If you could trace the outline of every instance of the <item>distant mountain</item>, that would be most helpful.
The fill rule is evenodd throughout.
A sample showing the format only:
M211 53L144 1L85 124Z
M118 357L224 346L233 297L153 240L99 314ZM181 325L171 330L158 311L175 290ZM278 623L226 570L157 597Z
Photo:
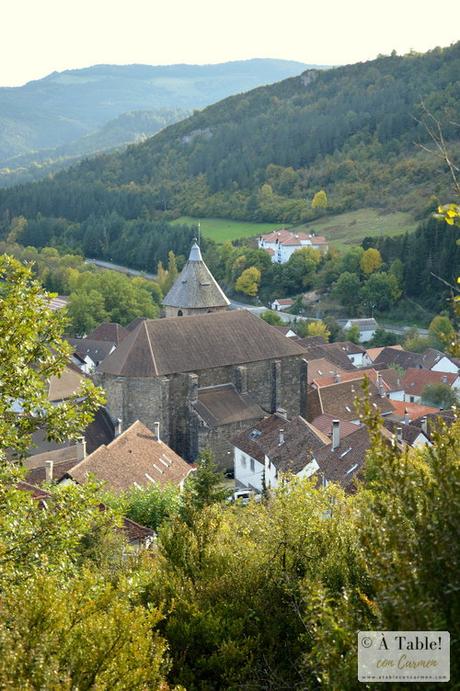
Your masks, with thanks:
M460 42L448 48L400 57L395 55L329 70L306 70L302 75L225 99L164 130L141 144L129 146L124 152L97 156L40 183L0 192L0 211L32 217L38 213L77 222L113 211L126 218L186 215L294 223L306 222L319 215L311 206L312 196L320 189L326 190L329 202L328 211L334 213L367 206L423 212L433 194L448 202L452 196L451 181L440 159L417 146L417 142L430 143L426 130L420 122L420 102L442 121L445 135L454 154L460 152L460 89Z
M4 168L1 178L5 182L9 171L16 169L15 176L25 173L28 166L36 163L33 176L57 161L119 146L155 132L162 126L178 120L194 109L201 108L232 95L300 73L308 66L300 62L266 59L255 59L211 65L182 65L160 66L136 65L99 65L86 68L53 73L42 79L30 82L23 86L0 88L0 169ZM107 137L107 124L128 113L128 119L110 124ZM133 111L142 111L144 115L133 115Z

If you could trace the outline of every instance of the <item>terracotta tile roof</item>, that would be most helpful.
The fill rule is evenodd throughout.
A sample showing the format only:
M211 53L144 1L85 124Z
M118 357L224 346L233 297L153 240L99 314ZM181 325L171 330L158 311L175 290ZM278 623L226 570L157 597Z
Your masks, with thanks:
M75 465L77 461L75 453L71 454L71 458L66 460L58 456L56 458L56 452L47 453L39 465L30 466L30 459L28 459L24 462L24 466L28 468L26 474L26 481L34 485L41 485L46 479L46 472L45 461L49 460L53 460L53 481L59 482ZM31 457L35 461L36 457Z
M345 353L339 349L329 349L324 346L329 344L319 343L310 344L308 339L296 339L297 343L304 345L305 349L304 358L309 362L312 360L326 359L332 367L339 368L350 371L352 370L356 371L356 368Z
M450 386L453 384L458 377L458 374L432 371L423 369L408 368L402 380L402 385L406 395L410 395L421 396L425 386L444 383Z
M78 483L86 482L89 474L93 474L98 480L106 483L110 489L116 492L123 491L134 485L147 486L153 482L162 485L172 483L177 485L181 484L192 470L192 466L187 463L162 441L157 441L153 433L138 420L109 444L101 446L69 471L68 475Z
M335 418L349 420L356 420L359 416L355 404L355 399L362 399L364 396L362 385L364 378L346 382L338 383L316 389L310 387L307 397L307 403L308 419L312 420L316 417L324 413L330 414ZM370 381L369 386L369 394L372 405L377 408L383 416L390 413L394 410L388 398L380 396L376 387Z
M264 417L265 413L259 405L253 401L251 397L247 394L240 394L232 384L225 384L216 386L204 388L198 390L198 401L193 405L196 411L209 427L213 428L222 425L251 420L258 420Z
M290 298L283 298L281 299L277 299L272 302L276 302L281 305L287 305L289 306L294 304L294 300Z
M333 415L323 414L313 419L311 424L318 429L329 438L332 434L332 421L335 419ZM342 438L343 438L356 431L357 425L347 420L342 419L340 422L340 433Z
M397 416L403 419L406 412L409 416L410 420L415 420L434 413L438 414L440 412L438 409L414 403L394 400L389 399L395 413L391 416L393 417Z
M372 368L367 369L363 369L347 372L339 372L332 374L317 377L312 380L315 385L320 388L340 381L344 382L359 379L366 377L376 386L382 385L385 392L403 391L402 381L399 374L393 369L385 369L378 371Z
M147 318L144 317L137 317L129 323L126 327L127 331L132 331L142 322Z
M278 239L278 243L282 245L301 245L302 242L310 242L314 245L318 245L327 243L325 236L317 236L312 234L298 233L293 232L286 229L282 229L262 236L261 237L266 243L275 243Z
M87 338L94 341L106 341L115 343L115 345L119 345L127 335L128 333L127 329L117 323L104 322L87 334Z
M274 414L242 432L232 440L233 445L263 464L266 455L279 472L289 472L298 473L310 462L314 453L325 446L329 441L327 437L317 430L302 417L298 416L289 421L277 414ZM283 436L280 440L280 430L283 430Z
M427 422L427 430L428 438L431 438L432 434L438 429L441 423L443 423L450 426L459 419L458 417L458 413L451 410L438 410L426 414ZM413 421L413 424L421 429L423 419L419 418Z
M198 371L224 366L292 356L303 356L305 351L301 345L283 336L269 325L265 321L245 310L219 312L197 316L150 320L143 321L99 367L98 371L118 376L151 377L182 372Z
M308 361L308 383L311 384L314 380L318 385L322 385L323 380L327 380L327 384L335 383L337 375L340 376L341 380L344 380L345 375L349 375L349 378L360 378L360 374L359 370L347 371L338 366L333 364L330 360L323 357L318 359Z

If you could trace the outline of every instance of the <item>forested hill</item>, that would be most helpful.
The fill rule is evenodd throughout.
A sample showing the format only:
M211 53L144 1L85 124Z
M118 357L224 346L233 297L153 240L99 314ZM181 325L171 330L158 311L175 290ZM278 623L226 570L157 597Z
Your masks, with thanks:
M174 65L160 66L138 65L98 65L86 68L55 72L42 79L36 80L19 87L0 88L0 184L7 184L9 179L31 169L34 174L39 174L49 163L70 157L105 150L111 146L134 142L140 135L151 135L160 129L154 119L159 117L166 124L176 122L194 109L204 107L228 96L301 73L308 65L293 61L269 59L255 59L210 65ZM124 134L117 125L116 118L134 111L147 111L154 120L132 117ZM111 127L109 142L104 128L110 121L115 121L115 127ZM35 168L26 166L35 162Z
M325 71L313 70L266 87L226 99L166 129L144 143L132 146L122 153L99 156L37 184L0 192L0 210L8 209L14 214L57 216L79 221L114 210L126 218L147 217L166 211L181 214L297 222L311 218L310 200L317 190L326 189L331 212L366 206L420 210L434 193L444 200L450 198L450 181L438 159L418 148L416 142L428 139L424 127L416 120L421 100L443 123L445 136L453 141L460 133L451 122L460 122L460 42L450 47L418 55L380 57L375 60ZM451 141L454 150L459 142Z

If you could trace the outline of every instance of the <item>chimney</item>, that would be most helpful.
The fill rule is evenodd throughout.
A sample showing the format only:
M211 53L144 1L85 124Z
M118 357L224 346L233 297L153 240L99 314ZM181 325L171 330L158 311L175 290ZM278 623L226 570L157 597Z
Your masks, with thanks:
M382 398L385 397L385 393L382 376L380 372L378 372L377 379L377 386L379 393L379 394Z
M335 383L340 383L341 379L341 376L337 371L334 376Z
M410 422L409 414L408 413L407 409L406 407L404 414L404 425L408 425Z
M337 418L332 421L332 449L333 451L340 447L340 422Z
M398 426L396 429L396 434L398 443L402 443L403 441L403 431L401 426Z
M122 419L120 418L115 419L114 428L115 437L117 437L121 434L122 430Z
M287 412L285 409L281 408L277 408L276 413L279 416L286 420L288 419Z
M77 440L76 445L76 449L77 461L81 461L85 459L86 457L86 440L84 436L80 436Z
M160 422L156 421L155 423L154 421L154 437L156 441L160 441Z
M424 416L421 421L421 427L422 431L426 436L428 433L428 421L426 416Z
M53 467L54 465L53 460L46 460L45 463L45 474L46 482L52 482L53 478Z
M284 429L280 429L279 432L279 444L281 447L282 443L283 445L285 440L284 437Z

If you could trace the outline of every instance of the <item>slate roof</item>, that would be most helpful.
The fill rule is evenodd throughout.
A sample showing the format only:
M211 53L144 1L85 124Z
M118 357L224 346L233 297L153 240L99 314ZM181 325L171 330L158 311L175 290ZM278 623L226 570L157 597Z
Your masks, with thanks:
M203 260L200 248L195 241L192 247L189 258L182 271L163 300L163 306L193 309L201 309L221 307L227 307L230 303Z
M384 363L387 367L396 366L406 369L413 368L423 368L423 359L421 354L390 347L385 347L378 356L375 361L375 363Z
M323 381L323 378L328 380L327 383L334 383L336 375L340 375L342 381L346 373L352 378L360 378L360 371L355 368L351 371L345 370L336 364L334 364L326 357L321 358L308 361L308 371L307 375L309 384L315 381Z
M178 485L185 480L194 467L187 463L162 441L158 441L150 430L138 420L108 445L103 445L70 470L67 475L79 483L84 483L90 474L94 475L99 481L105 482L112 491L119 492L125 490L134 485L146 486L152 483L163 485L170 483Z
M450 386L453 384L458 377L458 374L440 372L424 369L408 368L402 380L402 385L406 395L410 395L421 396L424 388L428 385L435 385L444 383Z
M372 362L376 361L381 352L386 348L384 347L376 347L374 348L368 348L367 347L366 352L369 358ZM401 345L395 345L390 347L393 349L399 350L403 350L403 349Z
M458 363L458 360L438 350L432 348L428 348L422 355L422 364L426 369L430 369L436 365L439 361L445 358L456 364Z
M400 427L401 428L403 441L410 445L413 445L417 438L423 433L420 427L411 423L407 424L400 424L402 423L391 419L385 419L384 424L385 428L389 430L393 435L397 435L397 428Z
M350 319L346 322L351 324L351 326L356 326L362 331L370 331L378 329L378 324L374 318L364 318L362 319Z
M311 461L314 453L325 446L330 440L299 415L289 421L277 414L273 414L237 435L232 440L233 445L243 451L259 462L263 464L267 456L279 472L289 472L298 473ZM284 440L280 445L280 430L283 430Z
M140 323L146 319L145 317L137 317L129 323L126 327L127 331L133 331Z
M87 338L94 341L107 341L115 343L115 345L119 345L128 333L127 329L117 323L104 322L87 334Z
M343 352L348 355L359 354L365 354L367 350L360 345L354 343L350 341L337 341L333 343L328 343L324 346L326 350L338 350Z
M349 371L357 369L350 360L346 353L338 349L328 349L324 343L308 343L309 339L294 339L305 348L304 357L309 363L312 360L326 359L331 365Z
M218 367L292 356L304 356L305 350L301 345L283 336L261 319L245 310L234 310L187 317L180 317L143 321L126 338L114 352L100 364L98 371L116 376L139 377L153 377L182 372L199 371Z
M426 414L427 419L428 433L428 437L431 438L432 433L438 428L441 422L442 422L449 426L453 424L458 418L458 411L456 414L453 410L449 409L450 410L438 410ZM422 422L422 418L418 418L417 420L414 420L413 424L421 429Z
M263 418L265 414L261 407L256 403L252 399L248 394L240 394L232 384L221 385L203 388L198 390L198 401L193 405L196 411L209 427L214 428L219 426L243 421L256 420Z
M116 347L116 343L112 341L95 340L87 338L82 339L80 338L68 338L69 343L74 347L76 353L81 357L88 356L96 365L103 361Z
M341 443L337 449L333 450L331 444L316 453L315 458L319 466L317 473L323 481L339 483L346 491L353 491L354 487L354 481L361 471L365 461L367 452L371 444L368 431L366 427L362 426L352 433L341 439Z
M310 387L308 392L307 403L308 419L312 421L316 417L325 413L332 415L335 418L347 420L356 420L359 416L355 406L355 399L361 399L365 396L362 387L363 379L352 380L352 381L333 384L319 388ZM377 408L382 415L386 415L394 411L389 399L380 396L376 387L369 381L369 395L372 405Z

